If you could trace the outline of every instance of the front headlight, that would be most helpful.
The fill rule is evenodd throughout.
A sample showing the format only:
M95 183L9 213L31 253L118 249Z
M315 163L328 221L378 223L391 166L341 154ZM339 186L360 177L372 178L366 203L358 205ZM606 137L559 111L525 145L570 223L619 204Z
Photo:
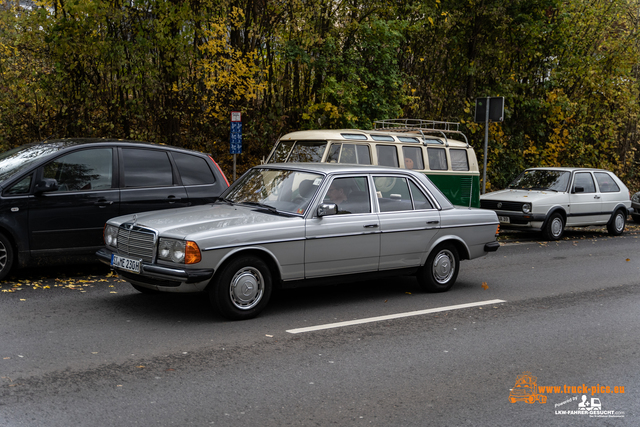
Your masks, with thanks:
M114 226L106 224L105 226L103 235L104 239L105 245L110 247L117 248L117 246L118 228Z
M201 254L198 246L196 242L164 238L160 238L158 246L158 258L162 260L171 261L177 263L193 264L199 262L201 259Z
M526 214L530 213L531 211L531 204L527 203L524 203L522 206L522 212Z

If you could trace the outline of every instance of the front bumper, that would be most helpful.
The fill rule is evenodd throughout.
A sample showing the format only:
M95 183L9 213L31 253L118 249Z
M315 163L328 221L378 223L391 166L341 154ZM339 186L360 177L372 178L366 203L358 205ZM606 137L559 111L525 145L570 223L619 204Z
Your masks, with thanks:
M213 277L214 269L198 268L200 269L189 269L177 267L167 267L149 263L141 262L141 274L136 274L111 266L111 256L114 253L106 248L101 248L96 254L100 261L110 266L115 270L122 273L125 278L138 282L150 284L148 279L152 279L160 281L159 286L170 287L176 287L183 283L191 284L209 281Z

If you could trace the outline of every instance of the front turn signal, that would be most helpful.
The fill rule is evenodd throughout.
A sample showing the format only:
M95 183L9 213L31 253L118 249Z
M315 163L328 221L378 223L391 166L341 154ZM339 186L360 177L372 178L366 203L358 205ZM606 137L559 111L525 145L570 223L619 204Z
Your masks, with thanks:
M195 242L191 241L187 241L185 251L185 261L184 259L185 264L193 264L197 263L201 261L201 252L198 246Z

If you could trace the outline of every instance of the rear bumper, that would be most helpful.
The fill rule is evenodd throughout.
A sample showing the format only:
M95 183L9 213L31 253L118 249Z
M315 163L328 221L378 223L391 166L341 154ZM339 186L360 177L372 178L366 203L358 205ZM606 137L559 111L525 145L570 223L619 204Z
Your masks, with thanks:
M485 252L493 252L497 251L500 246L500 243L496 241L492 242L485 244L484 249Z

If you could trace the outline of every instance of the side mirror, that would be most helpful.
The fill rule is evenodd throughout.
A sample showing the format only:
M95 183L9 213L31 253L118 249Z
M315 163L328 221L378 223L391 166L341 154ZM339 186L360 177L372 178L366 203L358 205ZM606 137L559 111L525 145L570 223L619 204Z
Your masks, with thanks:
M36 184L35 189L35 193L38 194L46 192L58 191L58 184L56 180L51 178L44 178Z
M584 187L580 186L575 186L573 190L573 193L583 193L584 191Z
M332 203L328 204L324 203L318 206L317 211L317 216L320 217L331 215L336 215L338 211L337 206L337 205Z

